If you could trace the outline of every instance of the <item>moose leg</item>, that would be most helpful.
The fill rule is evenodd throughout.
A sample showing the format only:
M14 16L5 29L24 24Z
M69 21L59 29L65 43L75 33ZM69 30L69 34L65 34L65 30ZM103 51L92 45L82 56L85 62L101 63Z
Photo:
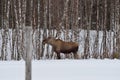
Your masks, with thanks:
M60 49L55 49L55 51L57 54L57 59L61 59L60 54Z
M72 58L72 54L70 53L66 53L65 56L65 58L71 59Z
M57 53L57 59L61 59L60 54L61 53Z
M74 55L74 59L79 59L79 55L77 53L73 53Z

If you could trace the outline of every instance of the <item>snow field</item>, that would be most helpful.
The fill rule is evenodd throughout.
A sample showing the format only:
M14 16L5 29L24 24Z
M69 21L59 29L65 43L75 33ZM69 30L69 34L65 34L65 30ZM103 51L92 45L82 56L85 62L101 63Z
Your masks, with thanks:
M89 59L87 60L70 60L67 59L63 60L46 60L32 61L32 80L119 80L120 78L120 60L115 59L113 60L106 59L102 60ZM0 80L25 80L25 62L23 61L0 61Z

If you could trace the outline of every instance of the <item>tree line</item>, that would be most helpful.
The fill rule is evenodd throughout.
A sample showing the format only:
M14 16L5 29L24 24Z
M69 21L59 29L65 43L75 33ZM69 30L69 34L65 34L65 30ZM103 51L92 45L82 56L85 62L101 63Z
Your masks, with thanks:
M52 36L55 37L60 38L66 41L75 41L81 43L80 41L80 37L82 37L78 34L83 30L87 31L83 34L83 39L84 43L83 44L83 48L84 48L82 53L80 53L81 58L85 58L85 59L93 57L94 58L102 58L100 59L107 58L120 58L120 28L119 29L120 23L120 0L0 0L0 32L1 36L0 55L0 59L3 60L8 60L8 59L10 55L10 59L19 60L23 58L24 54L24 38L23 36L25 32L24 29L25 26L32 26L32 35L33 52L33 57L34 59L51 58L56 56L54 54L48 45L46 48L47 48L45 51L42 45L42 39L43 39L48 36ZM96 34L94 36L94 41L91 50L90 43L90 35L92 30L96 30ZM99 38L101 35L100 31L102 31L102 39L100 44L100 38ZM11 54L8 53L10 52Z

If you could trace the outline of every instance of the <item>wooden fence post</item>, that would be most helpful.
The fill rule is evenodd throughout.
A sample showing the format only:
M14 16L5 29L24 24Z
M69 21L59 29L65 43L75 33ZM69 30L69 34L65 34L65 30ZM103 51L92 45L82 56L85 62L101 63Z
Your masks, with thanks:
M24 33L25 37L25 53L26 57L25 62L25 71L26 69L25 74L25 80L31 80L32 76L31 78L32 69L31 71L32 67L31 61L32 59L32 33L31 35L32 31L32 27L30 26L26 26L24 30L25 30L25 35Z

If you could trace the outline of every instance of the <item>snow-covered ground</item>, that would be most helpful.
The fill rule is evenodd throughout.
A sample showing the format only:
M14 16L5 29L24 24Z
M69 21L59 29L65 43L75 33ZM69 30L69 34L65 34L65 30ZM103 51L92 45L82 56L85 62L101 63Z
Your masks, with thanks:
M32 61L32 80L120 80L120 60L115 59L113 60L106 59L102 60L89 59L87 60L70 60L64 59L66 60L46 60ZM0 61L0 80L25 80L25 62L23 61Z

